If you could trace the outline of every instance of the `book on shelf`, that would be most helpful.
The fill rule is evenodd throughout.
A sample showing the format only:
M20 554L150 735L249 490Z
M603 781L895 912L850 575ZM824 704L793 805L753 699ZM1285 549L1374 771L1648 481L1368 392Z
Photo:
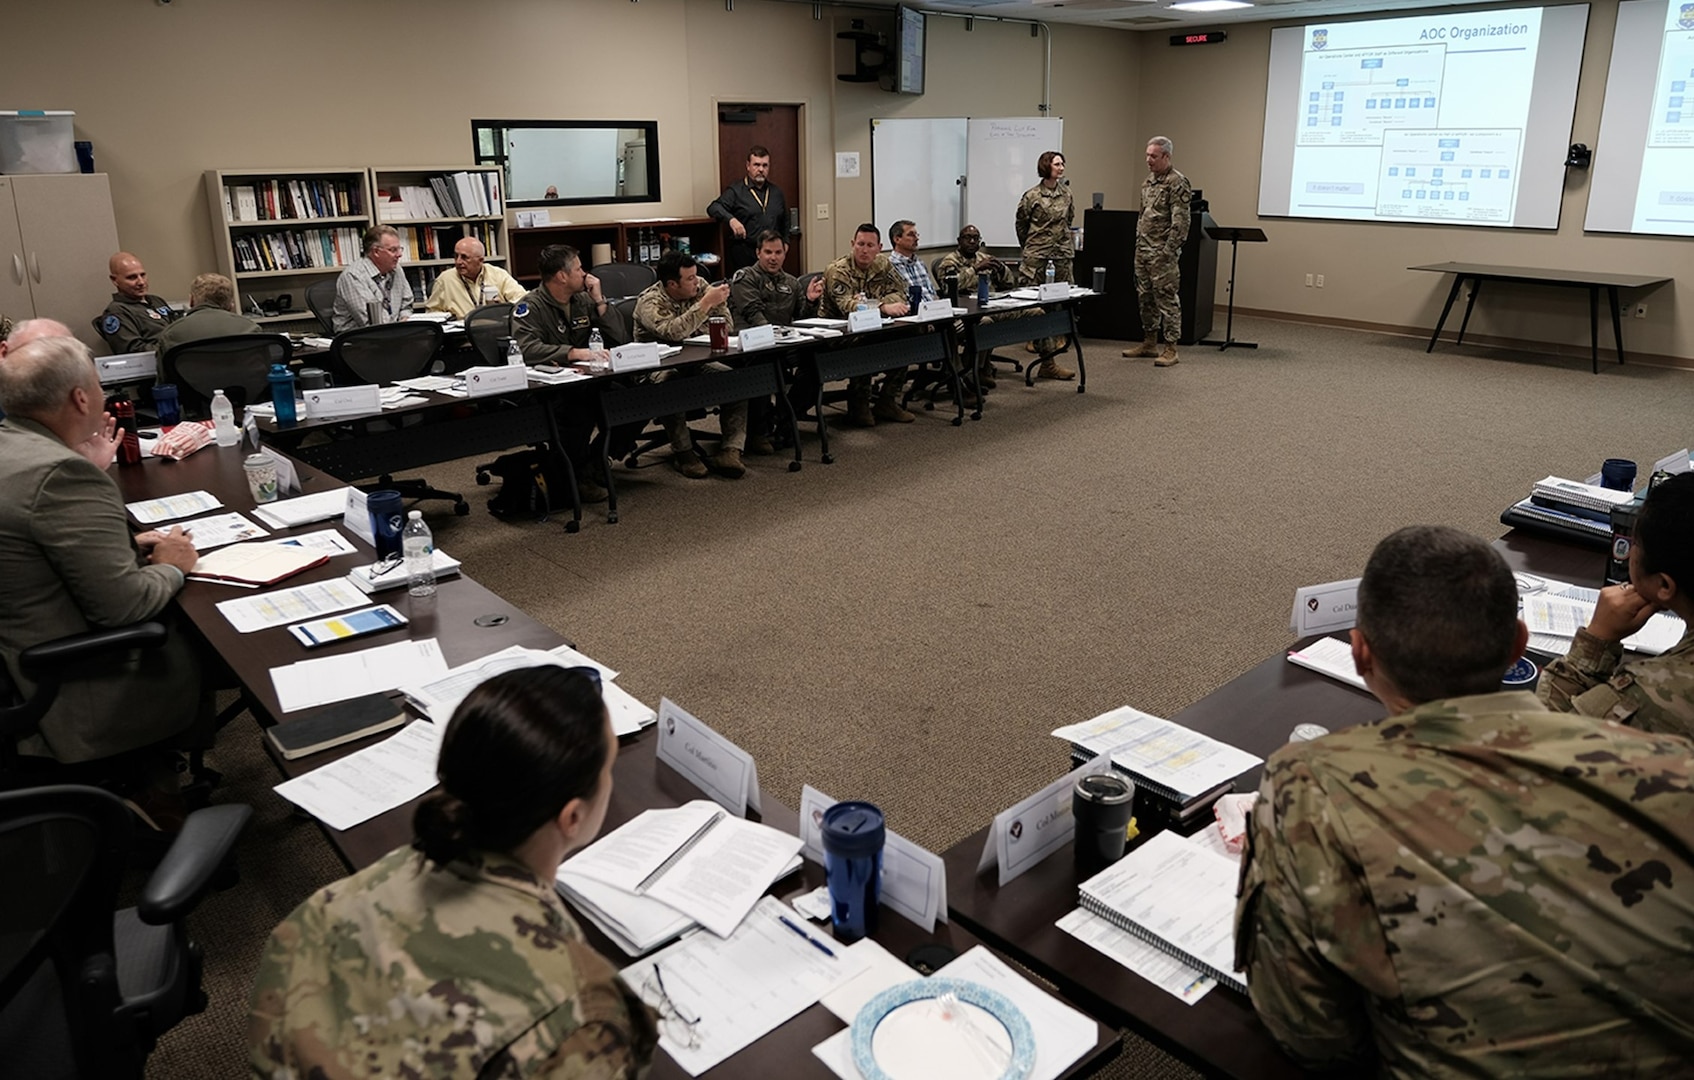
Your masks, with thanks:
M347 265L359 253L359 237L357 228L341 227L232 235L231 241L236 271L244 272L335 268Z
M359 212L359 200L354 181L323 178L257 180L223 185L227 222L238 223L272 220L305 220L342 216L356 216Z

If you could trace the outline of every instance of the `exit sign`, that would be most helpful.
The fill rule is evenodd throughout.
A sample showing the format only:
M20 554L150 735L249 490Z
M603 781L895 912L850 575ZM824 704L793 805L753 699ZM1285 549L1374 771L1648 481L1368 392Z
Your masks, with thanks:
M1227 31L1220 29L1210 31L1176 34L1172 34L1169 39L1171 46L1184 46L1223 43L1227 38Z

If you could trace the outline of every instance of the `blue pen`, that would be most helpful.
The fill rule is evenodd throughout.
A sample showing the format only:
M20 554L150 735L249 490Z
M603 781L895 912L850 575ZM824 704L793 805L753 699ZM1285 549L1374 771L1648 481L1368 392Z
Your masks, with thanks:
M779 915L779 921L790 930L804 939L815 948L833 959L836 955L834 951L813 937L805 930L785 916Z

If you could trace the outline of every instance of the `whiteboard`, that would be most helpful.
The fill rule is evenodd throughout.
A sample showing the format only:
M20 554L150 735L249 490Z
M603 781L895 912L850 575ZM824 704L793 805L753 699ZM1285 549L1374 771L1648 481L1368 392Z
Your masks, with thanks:
M1018 246L1015 229L1015 212L1022 195L1039 181L1036 164L1043 151L1062 150L1062 118L971 118L968 122L967 154L966 221L979 227L987 246Z
M871 120L872 217L885 236L895 220L910 219L916 224L920 233L939 243L955 238L960 228L961 181L967 174L966 121L962 118L928 118L920 119L875 119Z

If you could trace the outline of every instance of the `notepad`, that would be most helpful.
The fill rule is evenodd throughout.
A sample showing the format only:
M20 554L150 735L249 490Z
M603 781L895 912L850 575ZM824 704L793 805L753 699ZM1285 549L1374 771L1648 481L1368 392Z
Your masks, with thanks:
M345 513L346 501L344 488L335 488L255 507L254 515L272 527L280 529L297 527L320 521L339 519Z
M1291 650L1287 657L1289 662L1327 676L1362 690L1366 689L1363 678L1357 673L1349 643L1332 637L1323 637L1298 650Z
M319 550L270 542L249 542L234 544L200 557L187 576L193 579L252 586L267 587L328 561L329 555Z

